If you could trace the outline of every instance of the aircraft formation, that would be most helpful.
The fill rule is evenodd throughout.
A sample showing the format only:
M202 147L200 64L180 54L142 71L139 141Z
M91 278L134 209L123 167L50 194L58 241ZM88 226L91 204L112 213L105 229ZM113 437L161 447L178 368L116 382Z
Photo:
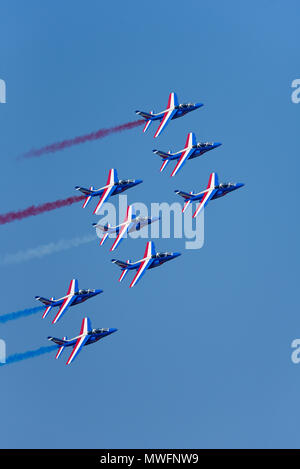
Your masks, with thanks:
M157 267L180 256L180 252L157 252L154 245L153 241L148 241L142 259L133 262L129 259L125 261L112 258L111 262L117 265L121 270L119 282L123 281L129 271L136 271L129 286L131 288L137 284L148 270ZM175 190L175 193L184 199L183 213L192 202L198 203L196 210L193 215L194 219L206 207L209 201L214 200L242 187L243 183L219 183L217 173L211 172L207 188L199 192ZM92 198L99 198L93 213L98 215L104 203L111 197L119 194L142 183L142 179L118 179L117 170L113 168L109 170L107 182L103 187L96 189L92 186L88 188L78 186L74 188L86 196L83 207L87 207ZM71 339L50 337L48 339L56 344L58 348L55 358L59 358L65 348L72 347L72 351L66 363L69 365L76 357L83 346L92 344L117 331L117 328L110 328L92 329L90 319L88 317L83 318L79 335ZM175 166L171 173L171 177L175 176L182 168L186 162L202 155L220 146L220 142L197 142L194 132L189 131L184 148L174 153L157 150L152 151L162 159L161 173L170 161L175 161ZM58 299L36 296L35 298L46 306L42 318L46 318L52 308L59 307L51 323L56 324L66 312L68 308L82 303L104 291L100 289L79 289L77 279L72 279L66 295ZM109 251L114 251L119 245L127 233L138 231L149 224L159 221L159 217L150 218L136 215L134 205L129 205L123 223L117 226L103 225L95 222L93 225L101 239L99 244L102 246L110 234L117 234L116 238ZM159 121L159 125L154 135L156 139L171 121L180 117L203 106L202 103L179 104L176 93L170 92L166 110L157 113L140 111L135 112L146 121L143 132L147 131L153 121Z

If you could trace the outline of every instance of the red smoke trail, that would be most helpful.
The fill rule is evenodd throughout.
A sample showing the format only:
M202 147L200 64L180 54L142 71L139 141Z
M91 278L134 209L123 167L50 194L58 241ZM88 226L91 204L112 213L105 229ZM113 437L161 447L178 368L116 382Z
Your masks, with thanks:
M74 138L54 143L38 149L33 149L29 151L22 156L27 157L37 157L47 153L52 153L72 146L99 139L106 137L108 135L137 127L145 123L143 122L145 121L139 120L123 124L115 127L104 129L99 129L99 130L86 135L78 136Z
M0 225L8 223L16 220L20 220L28 217L33 216L65 206L71 205L84 199L86 196L73 196L68 198L46 203L36 206L31 206L26 209L14 212L9 212L0 216Z

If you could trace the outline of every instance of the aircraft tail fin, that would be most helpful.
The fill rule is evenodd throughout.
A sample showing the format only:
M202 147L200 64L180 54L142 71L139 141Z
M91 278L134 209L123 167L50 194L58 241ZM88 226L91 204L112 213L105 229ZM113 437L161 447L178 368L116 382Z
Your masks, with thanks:
M150 113L142 111L135 111L136 113L137 114L141 116L142 117L147 120L151 120L153 119L154 111L152 110L151 109Z
M170 160L166 158L166 160L165 158L160 169L160 172L163 172Z
M88 195L85 200L82 206L82 208L85 208L88 204L90 201L92 197L92 196L93 195ZM90 194L92 194L92 192L94 188L93 186L90 186L89 191Z
M142 117L146 120L145 125L143 129L144 134L148 129L150 127L151 123L153 120L154 111L152 110L151 109L150 113L142 111L136 111L136 114L140 115Z
M65 348L65 344L63 343L61 344L56 354L55 359L58 359L62 353ZM67 338L65 335L61 341L61 342L65 342ZM54 338L51 339L55 342L56 339ZM49 340L51 340L50 338Z
M191 200L187 200L184 205L182 211L182 213L184 213L188 207L191 202Z
M53 305L51 304L48 306L47 306L42 316L42 319L46 318L46 317L52 308ZM54 299L52 296L51 301L51 303Z
M106 240L109 235L113 230L111 230L111 226L108 222L104 225L93 223L94 228L95 227L97 235L100 239L100 246L102 246Z
M183 205L182 213L184 213L192 201L193 197L193 191L192 191L188 193L183 191L175 190L175 193L179 195L184 198L185 202L184 207Z
M124 278L128 272L130 266L131 261L129 260L128 260L125 262L120 260L114 259L112 259L111 262L112 262L119 266L122 270L121 275L119 279L119 282L121 282Z
M43 297L37 296L36 295L36 300L41 301L45 306L46 304L46 308L42 316L43 319L47 316L51 309L54 305L55 304L54 299L53 297L49 299Z
M102 246L106 240L109 235L110 231L109 233L110 224L108 222L104 227L100 227L102 228L104 232L103 236L100 241L100 246Z
M171 152L171 150L168 151L168 153L158 150L153 150L154 153L160 156L163 160L162 167L161 165L160 172L162 172L163 171L169 162L170 161L172 160L174 155Z
M84 202L82 207L85 208L88 204L92 196L94 187L92 186L91 185L89 189L79 186L75 186L75 189L79 191L85 195L86 197L85 201Z
M153 154L154 153L160 156L161 158L166 159L164 158L170 159L174 156L171 152L171 150L167 151L169 152L165 152L158 150L153 150Z
M147 119L144 127L143 130L144 134L147 131L150 126L152 122L152 118L151 117L153 114L153 110L151 110L150 113L150 117Z
M120 282L124 279L127 274L129 269L128 268L124 268L126 269L123 269L119 279L119 283ZM130 259L126 261L127 264L130 263Z

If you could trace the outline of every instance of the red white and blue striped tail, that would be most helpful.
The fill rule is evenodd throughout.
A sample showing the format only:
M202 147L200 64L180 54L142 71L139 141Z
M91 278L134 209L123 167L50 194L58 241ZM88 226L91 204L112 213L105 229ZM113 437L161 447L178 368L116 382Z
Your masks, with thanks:
M110 225L108 222L107 227L107 231L105 231L103 236L101 240L100 241L100 246L102 246L109 235L109 231Z
M169 159L165 159L163 162L163 163L160 169L160 172L164 172L163 171L166 167L170 160Z
M85 208L88 204L90 201L92 197L92 195L88 195L90 196L87 196L83 204L82 208ZM94 188L93 186L89 186L91 187L88 189L92 191Z
M185 212L189 205L192 201L191 199L188 199L185 203L183 207L182 212L183 213ZM190 194L192 195L193 193L191 190Z
M123 282L122 281L125 277L128 272L129 269L127 269L125 268L122 272L120 278L119 277L119 282ZM130 263L130 259L129 259L125 262Z
M148 129L149 128L152 121L152 119L148 119L145 124L144 128L143 129L144 134ZM150 114L153 115L153 110L152 111L151 109Z
M56 354L55 359L58 359L63 351L65 347L65 345L61 345L63 346L60 346ZM63 336L63 340L67 340L67 339L66 335L64 338Z
M53 305L49 305L45 310L42 316L42 319L46 318L46 317L50 311ZM54 299L54 297L50 298L51 301L55 300Z
M164 172L163 171L166 167L170 160L171 159L165 158L167 159L164 159L163 163L160 169L160 172ZM171 152L169 149L168 154L171 154Z

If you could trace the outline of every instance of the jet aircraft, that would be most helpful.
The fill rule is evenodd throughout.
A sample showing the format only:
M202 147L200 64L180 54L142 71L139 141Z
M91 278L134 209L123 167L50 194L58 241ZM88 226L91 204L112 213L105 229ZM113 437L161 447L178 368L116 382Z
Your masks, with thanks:
M195 135L193 132L190 132L187 137L185 147L181 150L173 154L170 150L168 153L158 150L153 150L153 152L161 157L163 161L160 171L161 173L170 161L178 161L174 169L171 174L171 176L175 176L185 163L186 161L202 155L207 152L215 148L219 147L222 143L201 142L197 143Z
M141 111L136 111L136 113L146 120L143 132L146 132L152 122L156 120L160 120L161 121L157 130L154 136L154 138L158 137L171 120L181 117L188 113L197 109L204 105L201 103L197 103L179 104L178 99L176 93L171 92L169 96L167 107L166 109L158 113L154 113L154 111L150 111L150 113Z
M55 358L58 359L65 348L73 346L73 350L68 359L66 363L68 365L73 361L78 354L82 348L84 346L92 344L109 335L117 331L117 328L95 329L91 329L91 323L88 317L83 318L81 327L79 335L71 339L67 340L67 337L63 337L63 339L52 337L48 337L48 340L52 341L58 345L59 347L57 352Z
M76 186L75 189L81 192L87 196L83 205L83 208L85 208L93 196L94 197L101 197L93 213L98 214L103 204L107 201L110 196L117 195L123 192L128 189L133 187L143 182L142 180L138 179L119 180L117 174L117 169L110 169L109 174L106 185L102 188L96 189L92 186L88 189L80 186Z
M39 296L35 296L36 300L41 301L46 307L44 312L42 318L45 318L53 307L60 306L60 307L55 317L52 322L53 325L61 318L66 311L68 307L76 305L85 301L90 298L96 296L104 291L100 289L95 290L87 289L89 290L78 289L78 279L73 279L70 283L68 290L67 295L59 299L55 300L54 298L49 299Z
M175 258L182 254L176 252L172 253L167 252L163 253L156 253L154 243L151 241L149 241L146 246L146 247L143 259L135 262L128 260L126 262L114 259L111 261L121 267L122 271L119 281L120 283L124 278L129 270L138 270L132 281L129 288L132 288L139 281L146 271L147 269L151 269L159 266L166 262Z
M207 204L211 200L213 200L224 196L227 194L244 186L244 183L223 183L219 184L218 179L217 173L214 172L210 174L209 182L206 189L198 193L192 192L187 193L182 191L176 190L175 193L179 195L185 199L185 203L182 212L184 213L190 203L193 202L200 201L193 216L194 219L199 213Z
M132 232L141 230L145 226L159 220L159 217L155 217L151 218L148 217L136 216L135 210L133 205L128 205L126 215L122 224L113 227L108 224L104 225L94 223L93 225L96 229L97 235L101 229L101 237L103 233L103 236L100 241L100 245L103 245L105 241L110 234L117 234L117 237L114 242L110 250L111 251L115 250L126 234Z

